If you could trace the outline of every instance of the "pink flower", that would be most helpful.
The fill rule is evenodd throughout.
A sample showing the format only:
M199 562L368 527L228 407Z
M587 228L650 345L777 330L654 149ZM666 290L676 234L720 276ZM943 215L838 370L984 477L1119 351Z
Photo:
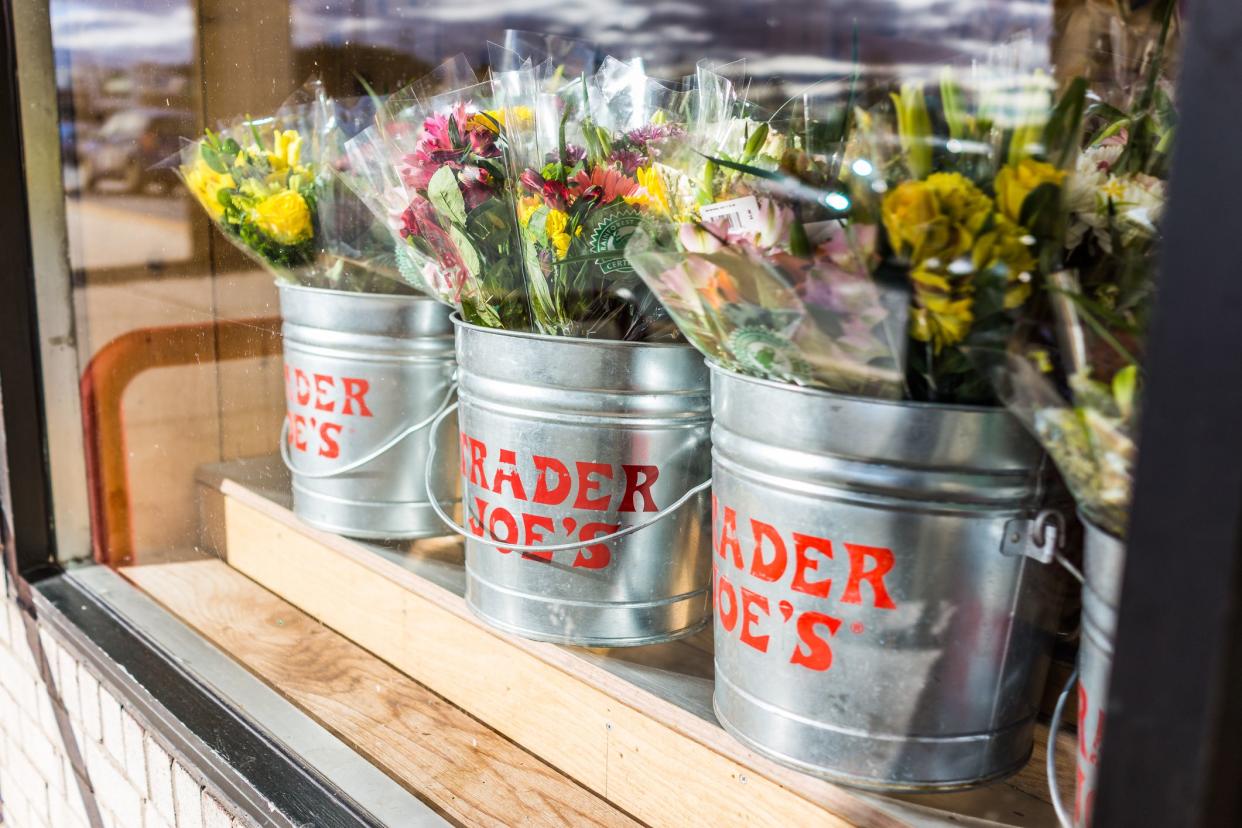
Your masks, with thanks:
M637 182L613 169L597 166L588 174L582 170L572 181L572 188L579 197L587 196L588 191L598 188L598 192L590 195L598 195L601 204L608 204L622 197L632 195L638 188Z
M708 254L718 252L724 245L723 240L728 232L723 224L705 224L683 223L678 231L678 239L685 250L691 253Z

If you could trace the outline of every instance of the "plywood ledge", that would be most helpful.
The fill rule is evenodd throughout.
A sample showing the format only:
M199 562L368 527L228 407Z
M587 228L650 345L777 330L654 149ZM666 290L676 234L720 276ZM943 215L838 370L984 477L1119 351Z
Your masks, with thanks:
M710 694L710 643L701 640L606 654L507 637L485 626L470 613L459 591L459 547L444 541L418 545L410 552L376 548L306 527L279 501L279 484L258 485L244 473L203 478L219 508L204 510L223 516L222 555L236 569L487 724L640 820L653 825L998 825L1054 826L1055 822L1036 762L1012 781L965 793L907 798L872 796L836 786L780 766L744 748L716 725L706 701ZM1063 755L1073 756L1070 741Z

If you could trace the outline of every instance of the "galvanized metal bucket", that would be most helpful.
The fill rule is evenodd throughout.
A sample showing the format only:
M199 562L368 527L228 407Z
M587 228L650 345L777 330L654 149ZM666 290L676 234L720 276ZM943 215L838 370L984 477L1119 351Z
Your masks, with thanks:
M446 534L426 496L424 467L429 456L425 431L437 415L451 404L454 390L453 331L447 306L424 296L352 293L280 284L287 412L281 439L281 454L292 474L294 512L309 525L347 536L369 539L408 539ZM452 434L444 435L440 464L433 470L439 492L455 499L456 465L451 458Z
M1050 789L1061 824L1066 828L1088 828L1094 807L1098 759L1102 741L1125 559L1124 542L1082 517L1085 530L1084 555L1084 575L1070 570L1083 584L1081 637L1077 668L1058 701L1050 731L1048 753L1048 774ZM1078 724L1074 807L1072 819L1065 811L1056 782L1055 767L1055 747L1063 710L1076 681L1078 688Z
M617 647L664 641L694 632L706 624L710 611L709 481L710 467L710 401L708 373L698 352L686 346L556 337L476 327L456 317L461 471L466 528L450 524L466 537L467 605L490 625L525 638L586 646Z
M785 765L844 784L878 790L940 790L975 785L1013 773L1023 766L1032 751L1035 718L1055 632L1060 589L1048 561L1057 543L1055 527L1035 518L1044 498L1042 452L1016 419L1003 410L860 399L742 376L712 365L716 680L713 706L722 725L745 744Z

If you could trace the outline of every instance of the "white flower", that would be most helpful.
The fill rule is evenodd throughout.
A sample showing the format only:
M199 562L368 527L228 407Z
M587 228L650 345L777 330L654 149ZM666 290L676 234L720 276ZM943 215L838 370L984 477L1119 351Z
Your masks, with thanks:
M1067 233L1067 247L1071 249L1079 245L1088 232L1092 233L1105 252L1112 253L1113 222L1125 243L1155 235L1165 200L1165 183L1159 179L1142 174L1115 175L1111 171L1124 148L1120 143L1089 148L1082 153L1067 185L1067 199L1072 218Z

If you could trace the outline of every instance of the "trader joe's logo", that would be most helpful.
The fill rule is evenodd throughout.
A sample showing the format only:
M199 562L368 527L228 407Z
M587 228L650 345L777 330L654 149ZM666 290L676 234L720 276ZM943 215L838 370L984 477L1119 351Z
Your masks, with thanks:
M632 268L623 253L626 243L640 222L640 217L637 212L626 210L615 214L599 222L593 229L589 238L589 246L592 253L600 254L613 253L617 255L600 259L598 263L601 270L607 273L616 272L632 272Z
M831 539L812 534L789 530L753 517L740 526L737 512L713 496L714 604L718 628L754 650L779 656L783 661L811 671L827 671L833 664L832 641L852 614L855 619L844 629L853 634L864 634L867 609L890 611L897 607L885 581L896 563L891 549ZM775 642L790 642L785 652L777 652ZM781 625L789 625L794 635L781 635ZM791 599L808 596L814 601L800 600L797 608Z

